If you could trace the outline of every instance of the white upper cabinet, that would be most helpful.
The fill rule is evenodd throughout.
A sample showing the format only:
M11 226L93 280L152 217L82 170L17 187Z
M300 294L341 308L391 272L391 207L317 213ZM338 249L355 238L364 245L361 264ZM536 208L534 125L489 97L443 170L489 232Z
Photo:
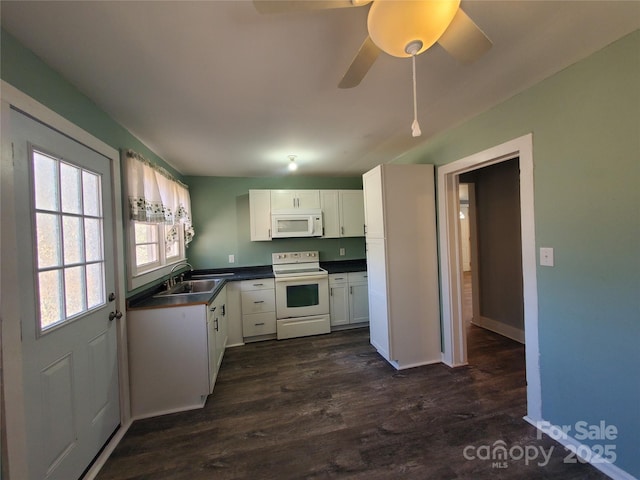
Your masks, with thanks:
M339 190L340 219L340 237L360 237L364 236L364 199L362 190Z
M271 190L249 190L250 228L250 237L251 241L267 241L271 240Z
M321 209L320 194L320 190L271 190L271 210L274 211L279 210L306 209Z
M372 238L384 238L385 234L383 208L382 169L376 168L363 175L363 183L365 199L364 205L365 223L365 235L367 239ZM397 214L401 214L399 211Z
M340 220L339 197L339 190L321 190L321 207L323 215L323 227L324 229L323 238L336 238L340 237Z
M324 238L355 237L364 237L364 199L362 190L321 190L321 206L323 213Z
M317 209L321 209L323 213L323 238L358 237L363 237L365 221L364 194L362 190L279 190L257 189L249 191L250 235L251 241L272 241L271 222L272 212Z

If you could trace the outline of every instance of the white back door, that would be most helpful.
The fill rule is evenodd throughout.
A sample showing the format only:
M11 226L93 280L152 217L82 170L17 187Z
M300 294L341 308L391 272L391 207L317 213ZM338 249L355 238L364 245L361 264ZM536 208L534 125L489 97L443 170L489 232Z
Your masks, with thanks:
M111 161L102 155L15 110L11 110L10 117L14 155L20 298L22 306L22 331L23 373L29 479L78 479L118 427L120 417L116 335L115 275Z

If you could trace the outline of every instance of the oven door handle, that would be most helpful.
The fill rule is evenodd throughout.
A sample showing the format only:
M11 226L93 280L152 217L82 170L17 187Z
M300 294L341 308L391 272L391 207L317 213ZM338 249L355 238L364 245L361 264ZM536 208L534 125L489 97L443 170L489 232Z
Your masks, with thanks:
M275 277L275 283L289 282L312 281L317 280L328 279L328 275L324 274L320 275L313 275L295 276L279 277Z

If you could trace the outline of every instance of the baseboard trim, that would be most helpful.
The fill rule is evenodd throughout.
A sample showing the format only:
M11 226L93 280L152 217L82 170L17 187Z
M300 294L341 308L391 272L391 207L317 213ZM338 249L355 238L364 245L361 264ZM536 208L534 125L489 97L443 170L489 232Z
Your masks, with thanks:
M105 464L132 424L131 418L126 424L121 425L117 432L110 440L85 474L83 480L94 480Z
M565 447L571 447L571 451L579 452L583 449L587 449L590 453L590 459L578 454L576 456L586 463L588 463L601 472L615 480L637 480L637 478L614 464L605 459L595 452L587 445L582 443L569 435L566 435L559 438L552 438ZM526 415L523 419L529 423L545 436L550 436L539 426L543 421L535 421ZM554 425L549 422L545 422L549 429L553 428L561 430L560 426Z
M504 336L525 345L525 331L484 316L480 316L479 318L474 317L471 323L482 328L486 329Z

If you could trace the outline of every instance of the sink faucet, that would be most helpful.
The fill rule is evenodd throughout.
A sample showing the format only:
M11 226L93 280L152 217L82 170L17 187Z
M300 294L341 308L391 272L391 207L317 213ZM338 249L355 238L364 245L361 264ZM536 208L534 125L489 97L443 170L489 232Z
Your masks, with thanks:
M191 273L193 270L193 268L191 264L187 262L182 262L173 266L170 271L169 284L168 286L171 287L175 286L176 283L174 273L177 268L189 266Z

